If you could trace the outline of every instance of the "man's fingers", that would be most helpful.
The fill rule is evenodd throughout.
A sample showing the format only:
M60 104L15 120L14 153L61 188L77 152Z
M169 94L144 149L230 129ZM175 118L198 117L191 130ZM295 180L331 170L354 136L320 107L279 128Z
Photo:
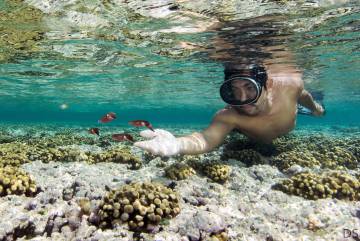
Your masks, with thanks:
M150 130L144 130L140 132L140 135L145 138L149 139L153 138L157 136L157 133Z
M173 138L174 136L169 132L165 130L161 129L155 129L154 131L148 130L144 130L140 132L140 135L145 138L150 139L151 139L158 136L167 137Z
M159 136L165 137L168 138L174 138L173 134L172 134L168 131L161 129L155 129L156 134Z
M147 151L151 152L152 148L148 141L141 141L139 142L135 142L133 145Z
M135 142L134 145L135 146L140 148L146 151L150 152L155 155L157 155L159 152L159 147L157 143L152 140L148 141L145 141Z

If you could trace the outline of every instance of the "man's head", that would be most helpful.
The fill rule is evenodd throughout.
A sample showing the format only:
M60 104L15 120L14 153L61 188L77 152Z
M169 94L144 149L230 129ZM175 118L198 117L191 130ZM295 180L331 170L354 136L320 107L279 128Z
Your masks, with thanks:
M266 90L266 83L267 77L265 69L261 66L253 64L245 66L235 66L238 68L234 68L234 66L230 65L225 66L225 80L220 89L220 94L223 100L227 103L236 108L236 109L249 115L255 115L259 112L261 108L259 108L262 102L261 98L264 94L263 88Z

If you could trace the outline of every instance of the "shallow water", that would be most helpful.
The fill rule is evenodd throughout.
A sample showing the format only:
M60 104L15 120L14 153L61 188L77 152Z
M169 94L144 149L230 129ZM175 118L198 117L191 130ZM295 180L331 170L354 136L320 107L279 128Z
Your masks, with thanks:
M357 231L360 203L359 162L360 115L358 109L360 102L360 14L358 0L252 1L186 1L181 0L141 1L74 1L40 0L10 1L0 0L0 217L0 240L136 240L149 241L232 240L344 240L344 229ZM219 87L224 78L224 65L262 62L273 66L303 72L305 87L312 92L322 92L327 113L321 118L298 115L297 128L288 135L276 139L270 144L252 142L238 133L230 133L220 147L204 155L164 157L155 156L133 147L131 142L117 142L111 138L114 133L130 132L136 141L145 139L139 136L139 128L129 126L127 122L133 119L147 119L157 128L164 128L177 136L186 135L205 128L216 111L224 106L219 94ZM158 182L179 194L180 213L160 217L163 204L170 203L164 195L158 195L162 200L157 212L162 222L152 219L154 207L146 208L146 217L140 209L129 215L130 222L115 218L125 214L126 201L135 208L137 190L125 193L126 199L113 200L108 192L130 183ZM110 123L98 124L97 120L110 111L116 112L118 118ZM145 189L141 202L145 206L155 201ZM100 136L88 134L89 127L100 127Z
M212 40L226 30L207 31L200 33L161 33L176 26L185 28L189 25L198 23L195 17L189 19L181 16L174 7L174 13L159 19L130 14L122 5L99 3L97 8L91 9L92 3L84 6L80 3L63 6L59 3L51 8L39 20L31 22L19 19L16 25L3 18L6 34L10 35L12 30L41 31L41 39L34 41L37 48L24 47L14 48L16 40L9 40L3 35L2 45L7 47L0 69L1 88L0 93L0 120L7 122L65 122L95 123L99 116L109 111L117 112L120 116L118 124L133 118L148 119L155 123L190 123L207 124L214 113L224 105L219 95L218 88L223 79L223 70L222 61L209 59L209 50L213 49ZM291 14L279 14L274 26L281 31L270 34L272 43L291 50L296 56L293 64L304 71L304 80L308 89L323 91L327 115L323 118L299 117L298 124L358 125L360 118L356 110L360 101L360 89L359 22L359 10L356 4L349 2L342 4L319 7L304 4ZM261 24L250 31L244 32L240 44L253 44L251 40L264 38L269 38L269 34L261 30ZM153 8L141 5L134 11L144 15L166 13L163 6L171 7L167 1L162 4L152 2ZM227 16L233 21L241 21L238 25L240 30L243 18L252 18L241 11L231 14L239 8L233 6L232 10L217 14ZM186 51L178 47L179 41L189 41L205 46L207 50ZM184 3L179 9L190 9L211 16L211 11L202 9L195 4ZM275 8L270 4L260 6L272 12L281 11L281 4ZM21 8L9 8L2 12L21 14ZM45 2L29 2L44 11ZM259 16L261 12L249 10L255 16ZM2 1L3 7L10 4Z

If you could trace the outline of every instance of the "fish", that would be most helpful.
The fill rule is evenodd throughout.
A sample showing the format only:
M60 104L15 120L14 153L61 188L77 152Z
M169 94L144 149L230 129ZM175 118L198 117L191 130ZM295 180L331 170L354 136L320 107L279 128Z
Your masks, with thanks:
M99 136L99 128L91 128L87 131L91 134L94 134Z
M140 127L144 126L148 128L153 131L154 131L153 127L148 121L144 120L135 120L127 122L131 125L135 126L136 127Z
M105 115L99 120L97 121L100 123L106 123L110 122L115 119L116 119L116 113L112 112L110 112Z
M112 139L116 141L129 141L134 142L134 137L133 139L132 135L125 133L121 134L114 134L112 135Z

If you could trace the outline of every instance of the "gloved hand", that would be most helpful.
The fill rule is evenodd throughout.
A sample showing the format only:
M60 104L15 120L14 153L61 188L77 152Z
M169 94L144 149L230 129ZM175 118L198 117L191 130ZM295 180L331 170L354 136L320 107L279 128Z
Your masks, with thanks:
M150 152L155 155L168 156L179 154L181 149L181 143L174 135L167 131L162 129L155 129L155 131L147 130L141 131L140 134L143 137L148 139L152 138L151 140L136 142L135 141L134 146L136 146L149 152Z

